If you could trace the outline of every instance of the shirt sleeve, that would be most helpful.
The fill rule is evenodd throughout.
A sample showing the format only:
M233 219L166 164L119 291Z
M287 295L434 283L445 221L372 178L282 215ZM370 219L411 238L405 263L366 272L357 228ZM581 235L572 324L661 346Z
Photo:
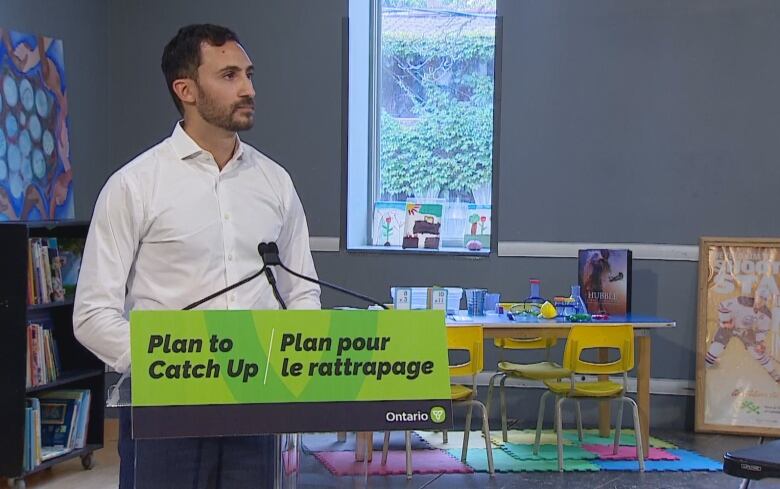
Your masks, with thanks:
M86 347L107 364L123 374L130 368L130 346L129 323L125 314L126 284L133 260L140 241L140 225L143 208L138 195L123 174L114 174L108 181L101 192L96 203L84 251L75 298L73 318L74 336Z
M308 227L303 208L289 175L285 174L287 191L285 197L285 217L277 243L279 250L280 259L285 266L296 272L309 277L317 278L316 272L310 250ZM320 287L310 282L300 279L283 271L277 274L277 283L281 295L289 309L321 309Z

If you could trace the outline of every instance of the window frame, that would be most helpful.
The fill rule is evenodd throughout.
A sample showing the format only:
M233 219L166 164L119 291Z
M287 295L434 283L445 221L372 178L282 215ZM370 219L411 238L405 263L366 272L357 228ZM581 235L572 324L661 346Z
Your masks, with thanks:
M489 248L473 252L463 247L442 247L438 249L390 248L371 244L374 212L374 207L380 194L380 147L381 114L380 99L381 95L382 17L381 0L348 0L349 19L347 56L348 60L348 121L362 120L366 125L366 133L357 136L364 136L365 147L362 155L355 151L355 125L348 122L347 136L348 146L346 166L348 192L345 201L345 244L342 248L348 252L361 253L417 254L444 255L461 255L475 257L485 257L497 252L498 155L499 143L501 57L501 46L503 35L503 19L499 12L501 0L496 0L497 5L495 18L493 72L491 187L490 211L491 227ZM367 98L357 105L363 107L362 112L353 110L362 93L355 94L356 72L362 72L367 79ZM365 29L354 29L360 22L368 27L368 55L361 58L354 56L355 48L362 39L359 34L365 34ZM364 197L359 207L354 196L357 186L363 186ZM355 172L356 165L363 165L365 172ZM354 179L355 173L363 173Z

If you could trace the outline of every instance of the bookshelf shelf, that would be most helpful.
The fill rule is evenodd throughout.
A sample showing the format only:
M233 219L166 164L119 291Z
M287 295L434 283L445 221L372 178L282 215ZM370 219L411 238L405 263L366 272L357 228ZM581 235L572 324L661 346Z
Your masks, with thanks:
M61 307L73 306L74 302L72 299L66 299L68 300L46 304L42 304L28 305L27 308L30 311L44 310L52 308Z
M33 222L18 221L0 223L0 298L0 393L0 430L3 434L3 441L0 445L0 479L7 478L18 487L23 487L25 476L43 470L63 461L80 457L85 468L89 468L92 452L103 447L104 429L105 383L105 365L75 339L72 326L73 301L71 295L66 295L65 300L46 304L27 305L31 291L41 292L27 281L49 277L31 265L31 239L48 245L57 252L50 252L51 263L64 264L67 259L58 260L58 253L66 249L63 243L85 240L89 223L80 221L55 221ZM80 441L84 447L43 462L25 471L26 414L31 398L42 399L46 396L56 396L66 390L88 390L90 398L85 436ZM38 348L44 345L49 353L43 355L45 363L32 357L28 366L28 342L35 346L36 336L30 336L30 323L38 324L45 332L44 338L38 337ZM59 374L57 380L28 388L26 386L34 366L48 374L35 377L45 379L55 364ZM46 256L43 252L37 256L41 260Z
M102 444L90 444L81 449L74 450L62 455L43 462L32 470L24 472L21 476L26 476L43 471L55 465L77 457L81 457L84 458L90 456L95 451L102 448Z
M50 389L69 386L69 384L93 377L103 376L105 373L103 369L84 369L80 370L77 370L65 372L55 381L47 383L43 385L39 385L27 388L26 393L28 394L45 391Z

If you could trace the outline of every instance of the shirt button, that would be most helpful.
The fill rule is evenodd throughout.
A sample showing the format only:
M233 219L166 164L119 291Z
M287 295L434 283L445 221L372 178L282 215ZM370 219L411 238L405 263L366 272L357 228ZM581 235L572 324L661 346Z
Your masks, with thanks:
M224 219L225 221L229 221L230 219L230 215L229 213L225 213L224 215Z
M228 260L231 261L233 260L233 255L231 254L228 255Z

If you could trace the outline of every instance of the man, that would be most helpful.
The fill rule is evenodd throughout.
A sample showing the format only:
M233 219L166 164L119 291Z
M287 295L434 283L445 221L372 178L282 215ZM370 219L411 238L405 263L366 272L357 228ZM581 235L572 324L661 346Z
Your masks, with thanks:
M128 311L135 309L179 309L255 272L261 265L256 249L259 242L278 242L281 259L287 266L306 275L315 276L305 215L289 175L277 164L239 139L236 132L252 128L254 120L254 91L252 81L254 67L235 34L226 28L212 25L191 25L181 29L163 50L162 68L170 93L183 118L175 127L171 136L134 159L110 177L97 200L84 253L74 308L74 328L76 337L106 363L120 372L127 372L130 363ZM279 307L266 280L257 279L199 306L206 309L275 309ZM281 272L277 282L282 297L290 309L320 309L320 291L318 287ZM124 409L120 421L121 489L133 488L135 452L131 438L129 411ZM213 450L221 457L216 471L228 470L222 464L238 458L248 464L258 465L257 438L242 441L254 460L231 453L230 438ZM193 446L166 445L155 458L144 462L156 462L165 473L165 456L177 452L179 461ZM194 457L207 457L201 442ZM205 474L211 479L225 474ZM175 487L173 481L159 487ZM199 463L195 470L206 471Z
M718 315L718 328L705 356L706 367L716 367L718 363L718 357L722 354L732 337L738 337L752 357L759 363L776 382L780 383L780 373L776 370L773 359L766 352L766 338L770 329L772 314L768 307L770 292L767 287L759 287L756 291L754 297L741 296L724 301L719 304Z

